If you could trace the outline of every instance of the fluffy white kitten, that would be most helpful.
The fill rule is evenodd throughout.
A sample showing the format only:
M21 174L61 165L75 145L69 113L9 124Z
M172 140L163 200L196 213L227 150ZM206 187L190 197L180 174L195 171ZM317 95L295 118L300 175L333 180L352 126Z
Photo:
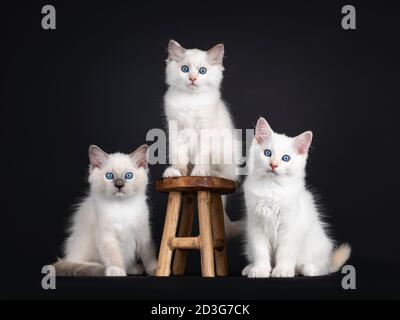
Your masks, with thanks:
M252 144L248 160L250 171L244 183L245 200L247 212L246 253L250 264L243 269L242 275L253 278L258 277L292 277L298 274L309 276L325 275L331 272L335 272L346 262L350 255L350 247L346 243L333 250L333 242L327 235L312 194L305 186L305 170L308 152L312 139L312 132L307 131L294 138L273 132L265 119L261 117L257 123L255 137Z
M152 275L155 271L157 264L149 223L149 211L147 203L146 190L148 180L146 152L148 148L145 144L129 155L120 153L107 154L98 147L93 145L89 149L90 167L89 171L90 195L81 202L73 216L70 234L65 243L65 258L55 264L57 275L90 275L123 276L127 274L142 274L145 270L147 274ZM139 258L143 265L139 264Z
M195 49L185 49L176 41L170 40L168 48L168 56L166 70L166 80L168 87L165 97L165 112L171 134L171 125L176 126L177 136L169 136L170 165L164 173L163 177L173 177L186 175L199 176L217 176L235 180L236 172L235 159L238 159L239 152L238 143L234 138L233 123L227 107L221 97L220 89L224 68L222 64L224 53L224 47L221 43L206 51ZM240 232L240 223L232 221L225 215L226 232L229 237ZM194 141L193 137L198 137Z

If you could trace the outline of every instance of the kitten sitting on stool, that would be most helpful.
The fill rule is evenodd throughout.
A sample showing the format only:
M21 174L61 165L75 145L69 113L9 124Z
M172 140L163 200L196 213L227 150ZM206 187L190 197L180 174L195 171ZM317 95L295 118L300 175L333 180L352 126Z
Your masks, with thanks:
M147 160L146 156L148 145L143 145L129 155L120 153L108 154L92 144L89 149L90 166L89 173L90 193L79 205L72 219L70 234L65 243L65 258L54 264L57 276L124 276L128 274L142 274L145 270L148 275L154 274L157 264L150 228L146 191L148 180Z
M265 277L292 277L296 274L301 274L307 276L316 276L338 271L350 256L350 246L343 244L334 250L332 241L327 235L312 193L306 188L305 177L305 170L308 152L312 137L312 133L308 131L301 134L294 138L275 133L264 118L260 118L257 123L255 137L252 144L248 160L249 174L244 183L245 200L247 215L246 252L250 264L242 270L242 275L252 278Z
M206 51L195 49L185 49L176 41L170 40L168 47L168 56L166 68L166 81L168 88L164 98L165 106L165 113L170 131L176 125L176 133L169 136L169 154L171 165L164 172L163 177L194 176L215 176L235 180L237 176L236 163L240 156L240 142L234 138L234 127L230 112L226 104L221 97L221 92L220 88L223 77L224 44L219 44ZM238 236L242 231L242 221L231 221L225 211L224 219L225 223L225 229L227 237ZM223 196L223 207L226 207L226 196Z

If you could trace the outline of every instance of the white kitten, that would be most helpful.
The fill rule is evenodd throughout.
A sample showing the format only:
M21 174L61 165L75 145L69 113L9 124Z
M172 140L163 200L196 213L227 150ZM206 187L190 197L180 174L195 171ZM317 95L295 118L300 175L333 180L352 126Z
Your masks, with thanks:
M260 118L257 123L255 137L253 141L248 159L249 174L244 183L245 200L247 212L246 253L250 264L243 269L242 275L249 277L292 277L296 274L301 274L307 276L316 276L336 272L346 261L350 255L350 247L346 244L340 246L334 250L332 241L327 236L312 194L305 186L305 170L308 151L312 138L312 134L309 130L294 138L273 132L265 119Z
M221 98L220 87L223 76L223 67L222 62L224 54L224 47L221 43L206 51L195 49L184 49L178 42L171 40L168 47L168 56L166 70L166 81L169 87L165 95L165 112L171 134L171 125L176 126L177 136L169 136L169 146L171 166L164 171L164 177L173 177L185 175L200 176L217 176L235 180L236 172L235 162L239 154L238 142L234 138L234 129L230 114L224 102ZM233 222L225 215L226 230L229 237L240 232L240 222Z
M92 275L123 276L127 274L141 274L145 271L151 275L155 272L157 265L149 224L149 211L147 203L146 190L148 181L146 152L148 147L145 144L129 155L120 153L108 154L96 146L89 147L90 169L89 179L90 187L90 195L83 200L78 207L73 217L69 236L65 244L65 258L55 264L57 275ZM139 258L145 267L138 263Z

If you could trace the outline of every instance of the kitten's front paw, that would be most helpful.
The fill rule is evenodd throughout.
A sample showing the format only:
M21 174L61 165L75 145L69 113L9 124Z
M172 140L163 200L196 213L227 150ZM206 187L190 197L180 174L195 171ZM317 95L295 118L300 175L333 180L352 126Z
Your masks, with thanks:
M144 267L140 264L139 263L135 263L128 268L127 273L133 275L142 275L144 271Z
M195 165L191 173L191 176L210 176L211 174L211 170L210 166L206 165Z
M106 268L105 275L108 276L112 276L117 277L126 276L126 274L125 270L120 267L116 266L110 266Z
M307 276L319 276L323 274L317 266L313 264L305 264L301 269L300 271L302 275Z
M170 166L164 171L163 176L164 178L173 177L177 177L182 176L181 172L176 168L172 166Z
M156 271L157 267L157 261L155 260L153 261L146 266L145 265L146 274L149 275L154 275Z
M249 278L266 278L270 277L271 269L269 266L261 265L259 265L255 266L251 264L244 268L242 272L242 276L246 276Z
M272 277L286 277L284 278L290 277L294 277L295 275L295 270L293 267L285 266L281 265L283 266L276 266L273 270L271 274Z

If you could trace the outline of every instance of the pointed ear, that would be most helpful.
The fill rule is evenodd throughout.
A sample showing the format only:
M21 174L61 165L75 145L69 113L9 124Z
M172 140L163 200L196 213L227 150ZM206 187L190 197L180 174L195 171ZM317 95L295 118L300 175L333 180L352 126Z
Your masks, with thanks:
M218 64L222 65L222 63L224 55L224 45L222 44L217 44L212 48L207 51L208 58L208 62L211 64Z
M138 168L142 167L145 169L147 169L148 165L147 156L148 147L147 145L143 145L139 147L133 152L129 155L132 160Z
M303 133L294 138L294 146L299 154L306 154L308 151L312 141L313 135L311 131L307 131Z
M257 122L255 133L255 138L258 144L260 144L262 143L271 137L273 133L273 131L266 120L262 117L260 117Z
M176 41L174 40L170 40L168 46L168 59L176 61L180 61L183 57L186 50Z
M109 155L96 145L91 145L89 148L89 153L90 165L93 167L99 167L103 166L108 159Z

